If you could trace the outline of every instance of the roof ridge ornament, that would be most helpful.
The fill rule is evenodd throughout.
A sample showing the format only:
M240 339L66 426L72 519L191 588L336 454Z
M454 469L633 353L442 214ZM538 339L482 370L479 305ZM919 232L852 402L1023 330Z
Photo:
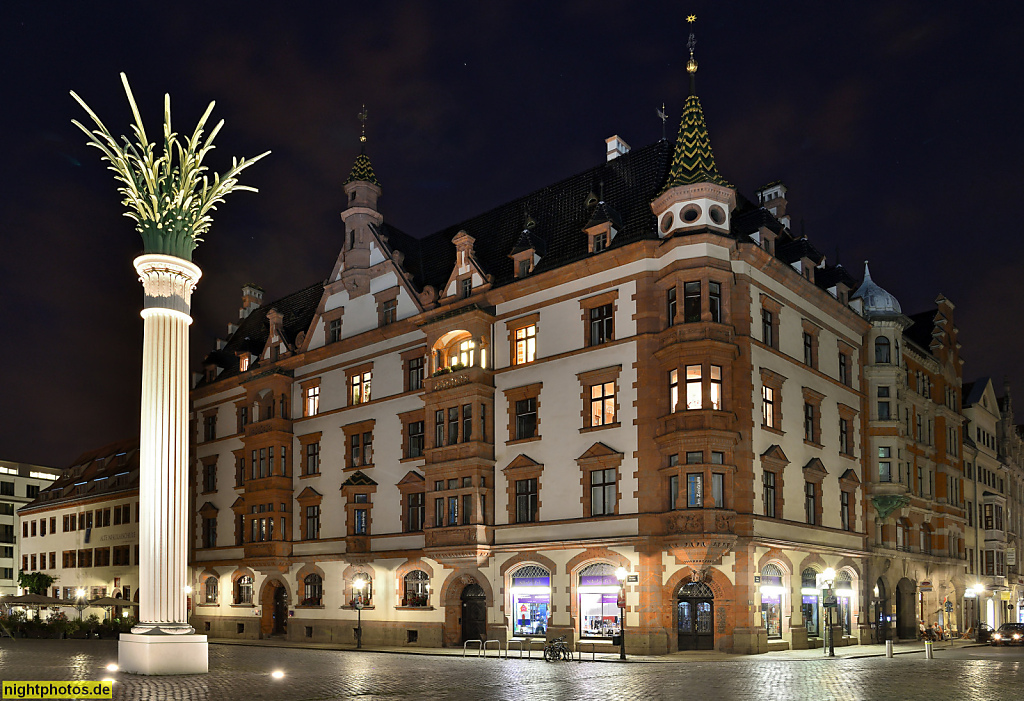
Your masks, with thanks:
M361 110L357 115L357 117L361 123L361 133L359 139L361 147L360 153L356 158L349 176L346 180L345 184L361 181L368 182L378 187L382 186L376 176L371 162L366 153L365 146L367 140L366 133L366 123L368 119L368 111L364 103Z
M687 47L689 51L689 58L686 65L686 69L690 80L690 95L695 95L695 76L698 66L693 53L697 43L694 32L692 30L692 26L696 19L696 15L689 15L686 20L691 26L691 31L688 38Z

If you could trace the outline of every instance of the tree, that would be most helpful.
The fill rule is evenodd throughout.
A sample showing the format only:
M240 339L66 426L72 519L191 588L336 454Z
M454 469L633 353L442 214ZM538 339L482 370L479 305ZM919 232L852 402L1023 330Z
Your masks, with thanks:
M52 584L57 581L57 577L38 571L29 573L19 569L18 582L18 586L34 594L45 595Z

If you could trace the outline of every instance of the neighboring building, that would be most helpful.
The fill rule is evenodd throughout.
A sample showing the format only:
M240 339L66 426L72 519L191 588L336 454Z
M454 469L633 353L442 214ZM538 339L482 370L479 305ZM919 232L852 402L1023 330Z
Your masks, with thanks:
M965 448L965 463L968 537L967 562L968 588L965 594L965 609L969 611L968 622L973 625L984 623L995 628L1004 622L1020 620L1022 592L1019 567L1016 560L1021 542L1023 452L1021 437L1013 421L1009 386L1004 384L1004 396L997 396L992 379L985 377L965 386L964 414L967 420Z
M871 623L882 626L886 635L916 639L920 624L941 624L948 630L965 628L960 607L964 592L965 528L961 400L962 366L952 304L940 295L935 309L910 316L903 314L897 299L873 282L866 265L864 282L854 295L873 328L865 340L866 399L868 403L869 479L869 531L872 535L870 578Z
M868 636L863 451L862 339L872 327L847 301L856 281L788 227L786 188L775 182L747 201L716 168L700 103L694 94L687 98L678 138L631 151L615 136L601 165L420 240L387 223L377 206L382 189L366 153L360 154L344 187L342 248L327 279L264 306L262 289L246 286L239 321L211 354L191 395L199 437L196 450L195 627L212 635L353 642L359 602L366 644L456 645L467 639L557 635L609 644L621 629L616 568L626 568L626 638L634 654L710 647L744 653L811 645L822 632L821 574L830 566L838 571L840 645Z
M57 577L51 592L53 596L74 601L78 589L84 589L88 600L108 596L138 601L138 504L139 470L138 441L124 441L83 454L54 482L40 492L37 498L18 511L22 532L22 563L27 571L40 571Z
M61 469L0 460L0 596L18 593L18 569L29 569L21 566L20 538L18 538L19 525L16 512L22 506L33 500L48 485L61 474Z

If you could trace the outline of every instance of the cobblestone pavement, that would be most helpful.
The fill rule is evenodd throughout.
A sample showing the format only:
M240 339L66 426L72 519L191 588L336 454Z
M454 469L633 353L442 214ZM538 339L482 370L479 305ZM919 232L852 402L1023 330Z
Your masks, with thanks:
M0 680L96 680L111 676L117 680L114 699L252 701L264 699L455 699L459 701L521 699L593 700L706 698L711 699L872 699L984 701L1021 698L1024 650L959 650L929 661L917 654L885 658L783 660L748 657L684 664L605 664L436 657L339 651L220 645L210 645L210 675L175 677L142 677L105 671L105 665L117 659L115 641L0 640ZM276 669L285 672L284 680L274 680L269 674Z

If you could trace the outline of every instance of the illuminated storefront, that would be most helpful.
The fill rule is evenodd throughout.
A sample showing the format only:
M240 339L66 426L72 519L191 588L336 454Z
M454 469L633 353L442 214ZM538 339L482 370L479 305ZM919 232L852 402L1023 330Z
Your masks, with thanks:
M781 618L782 606L782 600L785 593L781 569L777 565L769 564L762 569L760 580L762 626L766 629L768 638L782 638Z
M513 616L513 635L522 637L537 636L546 637L550 607L550 573L544 568L532 565L519 568L512 575L511 593Z
M581 638L610 638L619 634L620 628L619 609L617 603L617 598L620 586L612 565L604 563L596 563L585 568L580 572L577 590L579 601L580 631Z
M837 623L842 626L844 636L852 636L852 602L855 596L852 578L848 571L842 570L837 573L835 585L838 609L837 608L838 619Z
M820 634L819 590L817 586L817 572L812 567L803 571L801 577L801 612L807 632L808 638L817 638Z

